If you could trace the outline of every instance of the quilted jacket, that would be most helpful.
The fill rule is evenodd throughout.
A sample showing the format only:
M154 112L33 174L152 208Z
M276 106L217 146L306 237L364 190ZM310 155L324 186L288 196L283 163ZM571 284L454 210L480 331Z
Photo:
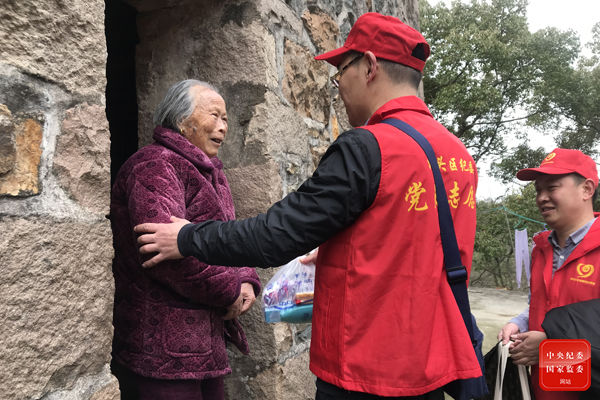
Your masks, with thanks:
M248 352L247 342L238 320L224 321L221 317L239 295L241 283L248 282L253 285L256 295L260 292L260 282L254 268L235 268L205 264L192 257L162 263L151 269L142 268L133 226L145 222L168 222L171 215L197 222L209 219L230 220L235 218L233 202L221 161L216 158L211 158L178 133L158 126L154 133L154 143L139 150L120 169L112 189L110 214L115 252L113 271L115 283L113 359L141 376L166 379L208 379L231 373L226 353L225 340L231 341L244 353Z

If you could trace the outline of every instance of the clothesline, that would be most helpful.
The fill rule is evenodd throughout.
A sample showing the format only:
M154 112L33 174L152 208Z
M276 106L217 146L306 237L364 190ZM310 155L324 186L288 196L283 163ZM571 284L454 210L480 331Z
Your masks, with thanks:
M494 211L503 211L519 218L527 221L539 224L545 227L546 225L544 222L538 221L521 215L509 209L504 206L499 206L501 207L498 207L487 210L479 211L483 214Z

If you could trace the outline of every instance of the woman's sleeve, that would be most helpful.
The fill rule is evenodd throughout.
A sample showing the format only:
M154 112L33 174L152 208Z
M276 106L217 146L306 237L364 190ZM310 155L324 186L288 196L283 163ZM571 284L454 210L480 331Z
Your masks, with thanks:
M131 231L134 236L133 227L138 224L148 222L170 222L170 216L186 218L185 189L182 178L167 160L152 160L136 165L126 182L126 189L130 219ZM180 260L166 262L159 268L143 269L153 279L168 287L191 302L216 307L226 307L235 302L239 295L242 277L235 268L221 266L209 265L190 256ZM141 268L142 258L138 267Z

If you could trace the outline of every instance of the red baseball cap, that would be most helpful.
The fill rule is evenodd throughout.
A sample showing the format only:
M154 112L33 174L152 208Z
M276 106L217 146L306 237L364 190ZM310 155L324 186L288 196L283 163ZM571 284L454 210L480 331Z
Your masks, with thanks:
M430 48L424 37L415 29L405 24L395 17L382 15L378 13L370 12L359 17L351 29L343 46L315 57L318 60L324 60L337 67L347 52L354 51L362 53L370 50L376 57L408 66L422 72L426 61L430 54Z
M546 156L538 168L531 168L523 169L517 172L516 176L519 180L528 181L535 180L539 174L560 175L573 173L577 173L587 179L592 179L597 189L599 179L595 161L592 158L578 150L556 148Z

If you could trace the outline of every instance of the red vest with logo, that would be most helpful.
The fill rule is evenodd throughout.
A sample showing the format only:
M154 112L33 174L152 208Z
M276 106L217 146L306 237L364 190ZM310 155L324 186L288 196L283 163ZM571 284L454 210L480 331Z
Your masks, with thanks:
M379 122L388 117L398 118L410 124L429 140L436 154L449 199L462 260L470 272L476 223L475 202L477 175L475 163L461 142L435 121L422 101L412 96L392 100L379 109L364 128L374 135L381 151L381 179L375 200L353 225L339 233L320 247L317 263L310 364L311 372L325 381L348 390L365 392L383 396L412 396L429 392L455 379L475 377L481 374L468 334L445 276L433 176L424 152L410 137L393 127Z
M532 252L532 261L530 285L531 293L529 316L529 330L543 331L542 323L547 312L554 308L577 302L600 298L600 218L598 218L583 239L574 249L561 268L552 275L553 249L548 239L550 232L544 232L534 237L535 246ZM532 381L535 390L536 400L558 400L579 399L579 392L572 393L566 392L544 392L539 386L539 378L536 365L532 369Z

